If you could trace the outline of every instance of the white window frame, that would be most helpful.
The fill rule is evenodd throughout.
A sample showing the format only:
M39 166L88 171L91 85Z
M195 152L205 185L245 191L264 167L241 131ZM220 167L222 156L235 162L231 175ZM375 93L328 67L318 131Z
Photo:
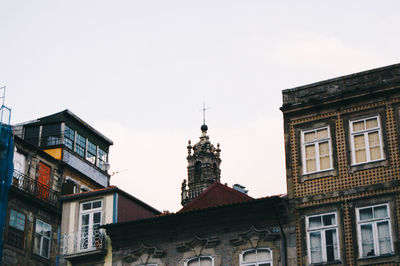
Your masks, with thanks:
M308 130L302 130L301 133L301 147L302 155L303 171L303 175L306 175L321 172L333 170L333 159L332 152L331 135L330 128L331 127L327 126L326 127L322 127ZM319 151L319 143L325 142L328 141L329 153L330 168L321 170L320 163L319 158L320 160ZM315 145L316 170L317 171L307 172L305 147L309 145ZM316 132L323 129L327 129L328 133L328 137L323 139L317 139L306 143L304 137L305 134L311 132Z
M262 263L270 263L271 266L273 266L273 254L271 249L269 248L254 248L250 249L247 249L242 251L239 256L240 266L254 265L257 266ZM245 262L243 260L243 256L246 252L254 250L257 252L257 250L267 250L269 251L271 255L271 259L269 260L260 260Z
M100 213L100 225L102 224L103 214L102 210L103 206L103 200L101 199L97 199L93 200L80 203L79 212L79 225L78 240L79 238L78 249L81 251L89 251L96 248L96 247L92 245L93 241L93 215L96 213ZM84 215L89 215L88 235L87 238L87 246L86 248L82 247L82 216ZM88 203L92 203L93 205L93 202L101 202L101 203L100 207L94 208L92 208L88 210L83 210L83 205Z
M40 237L40 241L39 254L38 254L34 252L36 254L47 259L51 258L50 257L51 248L52 236L51 237L52 231L52 225L49 224L39 219L36 219L35 225L34 236L34 244L35 246L36 233L37 235L36 229L38 222L48 226L50 227L50 236L48 237L44 235L40 234L38 234L42 237ZM49 240L49 244L47 253L48 255L47 257L42 255L43 243L43 239L45 238Z
M380 222L384 221L388 221L389 228L390 242L391 252L386 254L393 254L394 250L393 243L393 239L391 223L391 218L389 205L390 204L386 203L385 204L381 204L368 206L357 208L356 209L357 229L358 233L357 233L359 252L359 258L363 258L376 257L382 255L386 255L384 254L380 254L378 238L378 234L377 225ZM361 225L365 225L367 224L371 224L372 226L374 246L375 255L371 256L363 256L362 246L361 229ZM359 215L360 210L372 208L372 212L374 215L374 211L373 211L375 207L380 207L382 206L386 206L388 215L388 217L384 218L373 218L368 220L360 221L360 213Z
M380 161L384 160L383 140L382 135L382 128L379 115L375 115L377 116L372 116L360 119L352 120L349 121L350 134L351 150L352 161L352 165L358 165L363 164ZM370 157L370 151L368 134L372 132L376 132L377 131L378 132L380 147L381 158L375 160L371 160ZM360 135L364 135L364 140L366 155L366 161L357 163L356 160L356 155L354 137ZM353 130L353 124L362 121L365 123L366 120L374 119L376 117L378 126L374 128L364 130L355 132Z
M210 258L211 260L212 266L214 266L214 258L212 256L206 255L201 255L199 256L191 257L185 260L187 261L184 262L184 266L187 266L189 262L195 259L206 258Z
M339 239L338 220L338 216L336 212L331 212L329 213L323 213L315 215L306 216L306 230L307 246L308 258L309 264L318 263L323 263L327 262L327 257L326 242L325 231L329 230L336 229L336 238L338 256L337 260L340 260L340 244ZM321 232L321 241L322 257L322 261L320 262L312 262L311 259L311 250L310 233L312 233L313 232ZM327 226L324 226L322 223L320 227L318 227L310 228L309 223L309 219L315 217L321 217L321 221L323 222L322 216L329 215L333 215L331 214L335 215L335 218L336 224Z

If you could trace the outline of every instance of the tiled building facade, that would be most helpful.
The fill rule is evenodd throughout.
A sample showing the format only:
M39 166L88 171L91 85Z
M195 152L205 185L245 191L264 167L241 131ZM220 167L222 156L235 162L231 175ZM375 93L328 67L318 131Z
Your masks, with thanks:
M399 223L400 219L400 168L399 145L400 113L400 65L393 65L283 91L283 106L285 141L288 197L296 213L297 264L302 265L335 263L339 265L398 265L400 261Z

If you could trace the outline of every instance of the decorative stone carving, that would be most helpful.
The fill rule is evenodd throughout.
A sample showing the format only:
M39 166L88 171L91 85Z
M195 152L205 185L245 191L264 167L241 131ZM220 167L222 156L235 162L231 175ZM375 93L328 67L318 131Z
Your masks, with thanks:
M137 261L140 261L141 264L146 264L149 260L150 258L157 259L162 258L165 252L162 250L158 249L155 247L150 247L143 244L141 246L131 252L131 254L125 257L124 256L124 261L130 263Z
M279 238L280 232L279 228L277 228L263 229L259 230L252 226L249 230L241 234L240 234L235 238L230 240L231 244L235 246L244 245L242 244L248 243L250 244L252 248L257 248L259 243L263 241L271 241L275 240Z
M215 238L201 238L197 236L195 236L191 241L184 243L181 244L176 246L177 251L183 253L183 252L192 251L197 255L195 256L200 256L203 249L208 248L213 248L217 246L220 241L219 238L213 237Z

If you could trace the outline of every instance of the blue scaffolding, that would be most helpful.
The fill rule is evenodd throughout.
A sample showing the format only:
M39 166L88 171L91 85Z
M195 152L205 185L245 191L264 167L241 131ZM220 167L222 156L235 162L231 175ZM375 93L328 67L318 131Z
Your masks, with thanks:
M3 250L3 233L6 217L8 197L8 193L11 185L13 170L13 133L10 124L11 113L11 109L4 105L5 91L5 87L1 87L0 92L3 90L3 95L0 99L0 102L2 99L2 104L0 108L0 264L2 260ZM6 119L3 118L6 113Z

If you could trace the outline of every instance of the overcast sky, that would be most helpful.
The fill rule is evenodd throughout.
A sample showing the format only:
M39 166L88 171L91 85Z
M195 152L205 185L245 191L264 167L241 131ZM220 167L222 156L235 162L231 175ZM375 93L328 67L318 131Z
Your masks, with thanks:
M119 172L112 177L110 182L160 210L177 211L180 207L180 194L181 182L186 176L187 140L198 141L202 119L200 110L204 100L209 108L207 118L210 139L214 144L221 143L222 173L221 182L231 185L239 183L247 187L250 196L260 197L286 193L282 115L279 109L281 105L281 90L378 67L400 62L400 1L235 1L107 0L34 0L2 0L0 4L0 86L7 86L6 104L12 108L12 123L17 123L69 109L114 141L110 154L111 172Z

